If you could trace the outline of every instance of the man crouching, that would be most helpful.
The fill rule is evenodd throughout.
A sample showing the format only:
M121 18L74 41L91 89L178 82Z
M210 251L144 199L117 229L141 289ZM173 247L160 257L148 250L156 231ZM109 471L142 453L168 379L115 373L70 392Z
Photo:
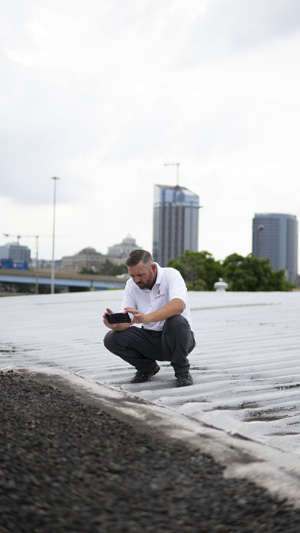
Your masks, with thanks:
M130 383L139 383L146 382L160 370L157 361L169 361L174 369L178 387L192 385L193 381L189 371L189 365L188 354L195 348L195 340L192 326L186 285L179 271L173 268L163 268L153 261L151 254L144 250L137 249L132 251L126 261L129 273L131 277L126 284L122 308L124 313L129 313L132 321L128 323L109 324L107 315L113 312L107 308L103 316L103 322L110 330L104 338L104 345L111 352L135 367L137 371Z

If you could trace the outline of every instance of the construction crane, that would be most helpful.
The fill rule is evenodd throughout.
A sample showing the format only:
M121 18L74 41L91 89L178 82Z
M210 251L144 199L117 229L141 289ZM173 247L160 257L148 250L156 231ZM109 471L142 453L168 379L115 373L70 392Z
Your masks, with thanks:
M6 237L10 237L17 238L17 241L19 245L20 238L35 238L36 240L36 282L35 293L38 294L39 290L38 288L39 286L38 272L39 268L38 259L38 243L39 235L26 235L14 234L4 233L2 234Z

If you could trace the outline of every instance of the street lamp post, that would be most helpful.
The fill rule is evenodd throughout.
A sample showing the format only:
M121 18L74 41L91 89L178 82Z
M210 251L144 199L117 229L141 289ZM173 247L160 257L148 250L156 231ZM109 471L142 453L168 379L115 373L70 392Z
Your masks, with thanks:
M36 282L35 291L37 295L39 292L39 262L38 251L38 242L39 236L37 235L35 236L36 240Z
M55 177L51 177L53 178L49 178L54 180L54 188L53 209L53 227L52 248L52 254L51 275L51 294L54 294L54 290L55 286L54 287L55 269L55 257L54 259L55 253L55 217L56 197L56 181L60 179L61 178Z

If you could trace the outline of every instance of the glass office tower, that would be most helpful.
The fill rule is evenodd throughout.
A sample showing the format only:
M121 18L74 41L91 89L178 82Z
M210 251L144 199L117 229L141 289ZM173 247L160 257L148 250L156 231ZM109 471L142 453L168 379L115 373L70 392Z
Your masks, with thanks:
M198 251L199 200L199 196L184 187L178 186L174 186L154 185L154 192L153 236L153 258L162 266L167 266L168 260L177 257L182 254L185 250Z
M284 270L288 281L295 283L297 279L298 267L298 222L296 216L287 214L269 213L257 213L253 220L252 243L252 251L255 256L260 258L269 257L271 265L275 271Z

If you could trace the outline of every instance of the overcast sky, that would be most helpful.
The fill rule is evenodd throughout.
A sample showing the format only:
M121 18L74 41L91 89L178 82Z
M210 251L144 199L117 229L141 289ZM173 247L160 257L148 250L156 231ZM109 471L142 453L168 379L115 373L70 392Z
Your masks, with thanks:
M251 252L252 218L256 212L273 212L293 214L300 218L300 1L293 0L2 0L0 6L0 59L1 73L0 96L0 212L1 216L0 245L16 239L3 237L3 233L39 236L40 257L52 258L53 182L50 178L57 175L56 228L56 259L75 253L89 245L106 254L108 246L121 242L128 233L144 248L152 250L153 187L155 183L176 185L176 167L164 163L179 163L179 183L200 195L199 250L207 250L219 260L234 252L245 255ZM35 241L25 237L19 242L29 245L35 255Z

